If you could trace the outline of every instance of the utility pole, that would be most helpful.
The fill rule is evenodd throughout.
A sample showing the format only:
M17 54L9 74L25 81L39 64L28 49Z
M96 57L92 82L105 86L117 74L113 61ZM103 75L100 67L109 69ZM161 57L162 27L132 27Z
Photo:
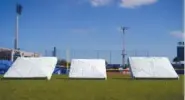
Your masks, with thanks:
M70 49L67 49L66 52L66 57L67 67L66 65L67 69L67 74L69 74L69 69L70 57Z
M125 59L126 55L125 48L125 31L128 30L128 27L121 27L123 35L123 43L122 56L122 62L123 68L125 65Z

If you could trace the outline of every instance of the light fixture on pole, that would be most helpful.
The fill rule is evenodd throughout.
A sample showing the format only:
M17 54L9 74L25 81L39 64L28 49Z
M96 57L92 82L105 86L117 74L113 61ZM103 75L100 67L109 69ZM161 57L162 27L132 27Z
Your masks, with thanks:
M126 54L125 49L125 31L128 30L128 27L121 27L121 28L123 35L123 43L122 56L122 65L124 68L125 64L125 58Z

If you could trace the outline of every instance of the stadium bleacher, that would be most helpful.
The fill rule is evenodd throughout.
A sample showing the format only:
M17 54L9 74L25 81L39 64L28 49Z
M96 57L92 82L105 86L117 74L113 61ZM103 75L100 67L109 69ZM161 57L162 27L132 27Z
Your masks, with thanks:
M0 74L4 74L10 67L13 63L12 61L6 60L0 60Z

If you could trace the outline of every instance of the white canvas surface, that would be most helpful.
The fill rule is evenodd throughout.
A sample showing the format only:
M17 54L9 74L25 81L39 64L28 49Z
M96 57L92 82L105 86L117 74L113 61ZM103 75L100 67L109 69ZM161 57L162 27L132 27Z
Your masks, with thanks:
M70 78L102 78L106 79L107 78L106 69L105 60L103 59L73 59L71 63L69 75Z
M131 68L131 72L133 76L133 77L138 78L178 78L178 74L175 71L168 58L164 57L129 57L129 63Z
M55 57L27 57L29 58L23 57L19 57L13 64L6 73L5 72L4 78L48 78L46 79L50 80L55 67L57 62L57 58Z

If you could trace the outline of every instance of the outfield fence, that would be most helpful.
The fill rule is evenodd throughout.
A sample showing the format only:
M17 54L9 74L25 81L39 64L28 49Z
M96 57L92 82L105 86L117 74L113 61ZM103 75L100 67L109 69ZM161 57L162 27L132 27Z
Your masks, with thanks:
M104 59L110 64L122 64L122 50L88 50L82 49L84 50L71 49L65 50L57 49L56 52L56 56L60 59L65 59L69 61L72 59ZM169 55L164 53L162 54L158 54L158 55L148 51L149 50L127 50L126 53L126 59L131 56L137 56L135 57L140 56L163 56L168 57ZM53 50L45 50L43 54L41 55L48 56L53 56Z

